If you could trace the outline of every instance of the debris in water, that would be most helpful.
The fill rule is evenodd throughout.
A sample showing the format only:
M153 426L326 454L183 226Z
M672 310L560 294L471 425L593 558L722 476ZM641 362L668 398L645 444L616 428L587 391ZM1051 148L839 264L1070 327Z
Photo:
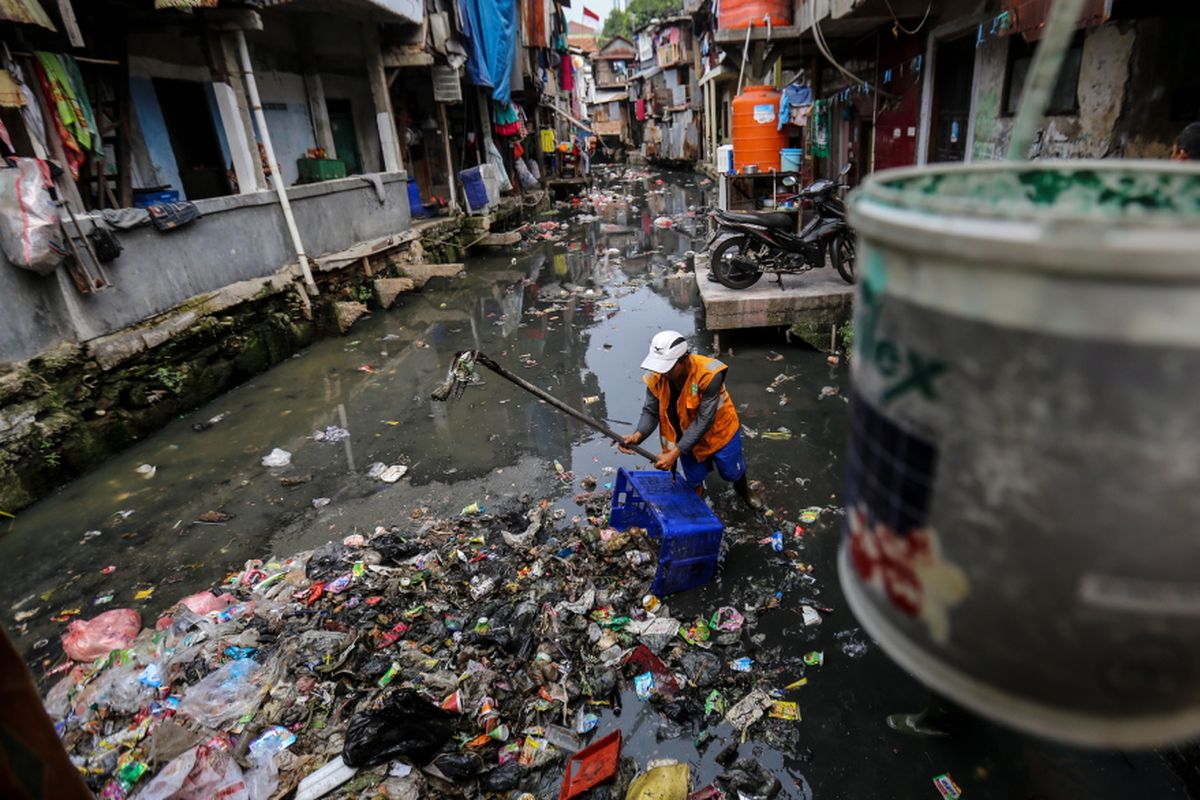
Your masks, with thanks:
M943 800L959 800L962 796L962 792L948 772L937 776L932 779L935 787Z
M157 471L157 467L150 464L143 464L136 468L135 472L147 480L153 478Z
M334 425L329 425L324 430L316 431L311 435L315 441L327 443L336 443L341 442L349 438L350 434L348 430Z
M269 468L283 467L289 465L291 461L292 454L285 450L278 448L274 448L269 455L262 458L262 465Z
M865 634L857 628L836 632L834 637L839 643L840 648L845 655L851 658L857 658L865 655L868 650L868 644L865 640Z

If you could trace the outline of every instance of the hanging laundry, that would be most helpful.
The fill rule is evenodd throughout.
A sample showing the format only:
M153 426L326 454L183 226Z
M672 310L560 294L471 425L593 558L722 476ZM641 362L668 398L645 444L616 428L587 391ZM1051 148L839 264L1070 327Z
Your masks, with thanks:
M808 113L807 108L813 103L813 93L810 86L793 83L783 89L781 98L777 126L777 130L782 130L785 124L803 124L802 120L806 120Z
M98 124L87 91L82 75L79 70L77 60L69 54L60 54L58 58L72 88L72 96L82 116L88 130L92 151L103 155L104 147Z
M639 98L635 102L635 116L638 121L644 121L646 117L646 108L644 99Z
M497 135L507 137L519 135L520 129L520 123L516 108L510 103L502 103L494 101L492 105L493 109L493 130Z
M12 57L7 45L0 43L4 71L15 84L23 100L19 105L27 133L31 140L35 157L39 159L47 159L48 151L45 139L45 124L39 105L22 69Z
M0 20L17 23L38 25L52 31L57 30L49 17L36 0L11 0L0 4Z
M559 88L563 91L572 91L574 88L574 68L572 58L568 55L563 55L560 61L560 75Z
M21 92L19 84L7 70L0 70L0 107L19 108L23 106L25 102L23 94Z
M467 76L470 83L492 89L492 99L505 103L510 102L512 73L516 58L517 34L515 1L511 0L462 0L458 5L465 26L463 32L468 43Z
M71 129L62 119L60 110L67 105L57 103L51 81L40 60L34 60L33 65L35 75L42 90L48 101L46 110L57 134L63 145L67 168L74 179L78 179L81 167L85 160L85 154Z
M69 129L82 150L102 150L103 146L87 94L73 57L69 55L60 55L43 51L34 51L38 64L42 67L50 88L50 94L63 125Z

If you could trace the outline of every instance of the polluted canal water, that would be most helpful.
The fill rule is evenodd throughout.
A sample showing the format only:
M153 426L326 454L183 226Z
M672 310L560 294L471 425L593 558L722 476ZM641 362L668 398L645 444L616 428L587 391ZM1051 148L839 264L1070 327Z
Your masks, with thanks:
M473 688L493 671L507 738L439 757L462 797L556 797L569 750L621 730L622 786L657 758L689 764L691 791L714 784L729 797L834 798L938 798L937 776L948 774L968 797L1187 797L1183 785L1160 755L1091 753L1031 739L958 712L943 714L947 737L909 737L886 726L886 716L929 706L929 693L881 654L847 611L835 575L849 384L846 368L774 331L721 337L729 390L744 426L747 466L773 513L764 519L745 508L723 481L710 480L710 503L725 525L722 564L713 583L645 606L680 623L681 634L653 643L668 673L635 650L653 564L640 564L606 539L577 530L600 531L617 468L648 468L598 435L489 372L455 404L429 401L457 350L481 349L524 378L621 433L633 431L643 402L640 362L653 333L669 328L685 333L698 353L712 352L686 253L703 248L707 182L697 176L613 167L602 173L590 199L533 220L536 234L510 253L469 258L464 277L435 281L337 339L328 339L168 426L5 524L0 553L8 569L0 591L8 630L46 692L62 678L62 635L69 621L133 607L148 627L183 597L222 584L246 596L263 561L320 548L304 569L273 568L297 590L273 594L284 620L255 620L262 641L246 636L177 683L182 699L150 691L153 721L181 702L180 720L187 719L189 690L203 674L260 648L264 663L297 644L272 635L282 624L311 648L315 685L281 720L291 733L263 728L263 719L206 719L215 731L299 738L280 765L280 788L338 757L349 717L366 713L373 696L407 697L380 684L411 682L450 711L449 725L468 738L495 731ZM455 596L418 596L386 624L339 630L392 588L408 598L414 570L433 583L439 570L456 581ZM86 755L97 794L118 763L95 754L98 739L137 725L116 712L105 721L62 727L74 755ZM557 756L482 782L518 740L559 739ZM371 547L405 557L437 552L442 560L370 571L355 559ZM360 675L330 667L343 653L319 651L338 633L361 637ZM415 665L372 653L409 629L424 634ZM385 768L367 769L327 797L377 797ZM490 625L535 628L528 645L488 651ZM765 714L739 732L726 712L746 699ZM602 667L611 642L649 666ZM522 531L529 508L542 523L531 542L502 538ZM306 678L283 665L279 682L294 692ZM126 766L146 756L134 742L118 747ZM346 595L320 596L344 574L353 575ZM151 780L163 761L130 782L130 797ZM617 679L606 691L579 685L599 675ZM531 586L563 582L529 606ZM440 796L436 778L412 796ZM592 790L591 797L622 796L610 785ZM553 687L571 685L573 697L562 704ZM177 611L166 641L188 617ZM494 585L474 565L487 561ZM240 630L235 619L215 637Z

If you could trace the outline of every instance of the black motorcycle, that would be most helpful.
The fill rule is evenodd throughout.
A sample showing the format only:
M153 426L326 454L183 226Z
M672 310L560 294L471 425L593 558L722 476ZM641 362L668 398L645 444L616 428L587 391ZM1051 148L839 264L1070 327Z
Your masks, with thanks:
M758 211L740 212L714 210L709 215L715 226L706 248L710 254L710 270L718 282L732 289L745 289L757 282L765 272L774 272L781 288L783 274L798 274L826 266L827 258L845 281L852 284L855 280L855 238L845 219L846 209L840 193L848 187L842 182L820 178L793 196L810 204L815 213L799 233L795 233L795 219L790 213ZM785 185L795 185L794 176L782 179ZM851 165L845 165L840 176L843 180Z

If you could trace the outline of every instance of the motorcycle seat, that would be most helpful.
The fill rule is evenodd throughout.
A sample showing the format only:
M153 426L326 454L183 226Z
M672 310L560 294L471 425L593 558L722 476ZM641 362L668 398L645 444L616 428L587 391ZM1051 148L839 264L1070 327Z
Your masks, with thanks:
M796 224L795 217L785 212L751 211L723 211L719 212L721 218L734 222L762 225L769 228L794 228Z

